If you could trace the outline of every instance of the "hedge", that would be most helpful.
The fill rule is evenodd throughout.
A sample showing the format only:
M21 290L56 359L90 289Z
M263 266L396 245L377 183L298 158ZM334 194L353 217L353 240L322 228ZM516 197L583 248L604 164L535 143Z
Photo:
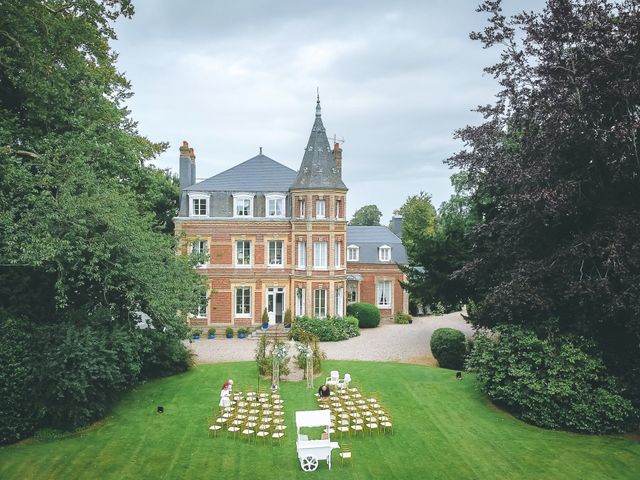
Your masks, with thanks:
M360 329L361 328L374 328L378 326L380 322L380 313L377 307L374 305L366 303L353 303L347 306L347 314L358 319Z
M638 412L626 397L617 379L607 372L603 361L593 344L583 338L565 335L556 335L553 340L539 338L534 332L514 326L497 327L493 338L483 335L477 335L466 366L476 373L484 392L495 402L506 408L522 420L544 428L569 430L584 433L618 433L638 429Z
M431 337L430 346L432 353L442 368L459 369L463 369L467 349L466 344L466 340L464 334L458 330L450 328L440 328L435 330Z
M334 317L320 318L303 316L297 318L290 331L290 337L297 341L302 339L304 333L314 335L321 341L340 341L360 335L357 318L351 317Z

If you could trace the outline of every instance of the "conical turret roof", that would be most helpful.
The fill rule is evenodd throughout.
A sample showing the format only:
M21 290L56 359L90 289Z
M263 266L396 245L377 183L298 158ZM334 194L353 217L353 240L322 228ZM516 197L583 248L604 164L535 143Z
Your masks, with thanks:
M308 143L306 147L302 162L295 181L292 185L290 189L326 189L347 190L346 186L341 179L341 175L336 165L321 117L321 112L320 101L318 97L316 108L316 115Z

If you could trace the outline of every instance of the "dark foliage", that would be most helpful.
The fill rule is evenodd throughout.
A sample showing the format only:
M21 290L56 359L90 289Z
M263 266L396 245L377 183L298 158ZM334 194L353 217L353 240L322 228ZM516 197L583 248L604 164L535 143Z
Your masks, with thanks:
M49 426L73 430L104 415L121 392L145 378L182 370L188 366L188 355L180 340L186 336L185 317L175 313L194 311L203 287L190 257L176 255L176 239L168 233L177 208L177 183L168 173L147 164L167 145L153 143L139 135L123 103L130 94L128 81L116 69L109 42L116 37L112 26L119 16L130 17L133 11L130 1L37 2L8 0L0 6L0 266L0 321L13 321L0 334L2 366L13 370L0 378L7 410L14 414L2 415L0 434L3 442L21 438L36 427ZM136 316L141 311L151 316L155 329L136 329ZM26 398L22 407L15 403Z
M576 333L595 341L610 372L622 378L629 388L625 393L640 407L640 209L640 156L638 142L640 120L640 11L635 1L586 0L582 1L550 0L542 13L523 13L510 19L503 17L499 1L484 1L479 10L491 16L487 28L471 35L487 47L501 46L501 61L485 70L497 79L502 87L495 104L478 108L486 120L481 126L463 128L457 135L469 147L449 159L450 166L463 169L475 189L474 196L482 208L483 222L475 229L473 255L455 277L468 283L477 307L471 319L476 325L490 327L502 324L519 324L541 331L552 325L562 332Z
M7 317L3 311L0 318L0 444L11 443L25 438L31 435L38 424L41 415L36 405L36 398L32 388L36 371L36 363L33 358L33 345L29 344L33 334L31 326L26 322Z
M431 337L430 344L431 351L434 357L442 368L446 368L459 370L463 368L467 352L467 346L465 336L461 331L450 328L440 328L435 330Z
M380 322L380 313L377 307L374 305L366 303L353 303L348 305L346 310L347 314L354 317L358 320L360 328L374 328L378 326Z
M483 335L477 336L467 363L468 368L476 372L484 390L491 399L507 408L524 421L546 428L568 430L587 433L616 433L638 428L637 412L626 398L620 384L607 373L602 359L592 343L583 338L570 336L556 336L543 340L539 339L534 332L515 326L497 327L497 334L494 339Z

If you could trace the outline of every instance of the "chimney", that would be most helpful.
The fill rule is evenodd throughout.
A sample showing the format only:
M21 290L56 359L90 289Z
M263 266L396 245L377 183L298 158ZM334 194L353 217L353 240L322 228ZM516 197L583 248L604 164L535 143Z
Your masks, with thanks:
M195 184L196 175L195 158L194 149L189 147L188 141L183 141L183 143L179 150L180 150L179 171L180 189L182 190L194 184Z
M340 177L341 179L342 175L342 150L338 142L334 143L333 155L336 165L337 170Z
M400 215L395 215L392 217L391 224L391 231L397 236L401 239L402 239L402 233L403 217Z
M189 156L191 163L191 171L190 184L192 185L196 183L196 170L195 159L196 157L193 148L189 148Z

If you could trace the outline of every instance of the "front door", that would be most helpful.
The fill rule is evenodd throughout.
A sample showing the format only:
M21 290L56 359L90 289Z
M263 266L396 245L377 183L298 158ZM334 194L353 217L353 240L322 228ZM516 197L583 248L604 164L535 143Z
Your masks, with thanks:
M274 324L282 323L284 315L284 287L269 287L267 290L267 310L269 318L269 323L273 325Z

